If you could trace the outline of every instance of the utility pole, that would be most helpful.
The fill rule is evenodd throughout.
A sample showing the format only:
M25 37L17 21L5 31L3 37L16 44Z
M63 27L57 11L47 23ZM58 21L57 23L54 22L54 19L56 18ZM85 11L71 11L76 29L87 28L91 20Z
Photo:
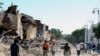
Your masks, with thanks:
M86 23L84 27L85 29L85 37L84 39L85 45L88 41L88 25Z
M100 24L100 10L98 8L94 8L93 11L93 13L96 13L97 11L98 17L98 24ZM99 45L99 42L98 43Z
M89 20L87 21L91 23L91 24L90 28L91 26L90 30L91 40L90 40L92 44L93 42L93 36L94 38L93 28L93 26L94 28L93 23L94 25L93 20Z

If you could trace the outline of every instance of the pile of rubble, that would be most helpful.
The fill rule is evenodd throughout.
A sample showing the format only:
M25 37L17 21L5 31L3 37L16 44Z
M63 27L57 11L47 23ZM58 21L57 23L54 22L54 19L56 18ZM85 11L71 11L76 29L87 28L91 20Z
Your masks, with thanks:
M10 56L10 45L6 45L2 43L0 43L0 56Z
M42 56L43 55L42 48L36 48L38 47L30 49L27 51L27 53L32 54L34 54L36 56Z
M11 56L10 51L10 47L12 43L13 43L15 38L19 36L20 36L21 40L22 41L18 44L19 46L19 48L20 56L42 56L42 52L41 48L38 48L34 47L36 43L35 39L34 41L35 37L36 37L40 35L40 32L42 36L43 30L43 24L41 24L40 20L34 20L33 17L27 15L22 13L19 13L17 9L17 5L13 5L13 3L7 10L1 13L0 14L0 56ZM44 27L48 28L47 26ZM31 40L32 37L32 42ZM34 35L34 39L33 37ZM27 41L28 40L30 41Z
M19 45L19 50L20 56L42 56L42 48L34 47L26 49L21 47L23 46ZM3 56L11 56L10 50L10 46L12 42L13 41L10 41L9 37L8 39L4 41L2 40L0 43L0 55ZM13 40L13 39L12 38L12 40ZM8 42L5 42L6 41Z
M35 49L25 50L21 47L19 47L20 56L39 56L43 55L39 53L39 49L37 47L36 49L34 48ZM0 43L0 56L11 56L10 51L10 45L6 45L2 43Z

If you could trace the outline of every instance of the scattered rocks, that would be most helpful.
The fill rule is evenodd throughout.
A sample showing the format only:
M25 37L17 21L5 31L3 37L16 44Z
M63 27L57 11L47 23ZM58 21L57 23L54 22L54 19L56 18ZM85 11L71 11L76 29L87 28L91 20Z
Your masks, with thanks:
M20 45L19 48L20 56L41 56L41 55L38 48L31 49L29 50L24 50ZM5 45L7 44L0 43L0 56L11 56L10 51L10 45Z
M3 52L0 52L0 56L5 56Z

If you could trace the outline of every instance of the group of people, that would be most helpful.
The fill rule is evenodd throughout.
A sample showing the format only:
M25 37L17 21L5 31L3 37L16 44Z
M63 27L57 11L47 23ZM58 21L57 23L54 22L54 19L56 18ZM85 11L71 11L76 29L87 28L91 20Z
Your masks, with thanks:
M76 44L77 56L80 56L81 53L87 53L91 54L91 50L92 51L94 52L96 49L96 48L95 44L91 43L93 44L86 44L77 42L79 43Z
M50 44L49 46L47 41L45 41L43 45L43 56L48 56L48 53L50 50L51 49L52 56L56 55L55 54L56 48L56 44L54 43L50 43Z
M48 52L51 52L52 56L55 56L57 49L58 46L56 42L52 42L51 40L51 42L45 41L44 42L42 46L43 52L43 56L48 56ZM21 39L20 40L20 36L16 37L13 44L12 43L10 48L11 52L11 56L20 56L19 53L19 45L18 44ZM63 48L63 55L66 56L71 56L71 49L68 43L66 43ZM83 45L79 43L77 45L76 43L77 56L80 56L81 51L84 50L85 50L85 49L84 45ZM95 45L93 45L93 52L95 49Z
M48 52L51 51L52 56L55 56L56 50L57 47L59 47L55 44L57 43L52 43L48 45L48 42L46 40L43 45L43 56L48 56ZM75 45L76 47L77 56L80 56L81 53L86 53L87 49L87 47L83 44L85 43L79 43L79 42ZM63 52L64 56L71 56L71 49L68 43L67 42L63 48L64 51ZM95 48L95 45L91 46L94 52ZM49 48L50 48L50 49L49 50Z
M48 52L50 51L52 55L53 56L55 56L56 51L58 46L57 45L55 42L53 42L48 45L48 42L46 40L43 45L43 56L48 56ZM64 53L63 51L64 56L71 56L71 49L68 44L67 42L64 47Z

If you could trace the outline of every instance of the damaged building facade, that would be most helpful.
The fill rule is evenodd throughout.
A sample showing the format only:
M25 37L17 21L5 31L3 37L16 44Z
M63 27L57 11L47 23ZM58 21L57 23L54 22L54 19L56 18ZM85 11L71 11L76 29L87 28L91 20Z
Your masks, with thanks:
M22 21L23 31L23 39L31 40L32 39L36 38L37 28L35 21L33 18L33 17L30 16L22 13L21 16L22 14L21 23Z
M23 38L22 23L21 23L21 14L17 11L17 6L16 5L11 5L10 7L8 7L8 9L4 12L3 13L0 13L0 27L4 29L2 30L1 34L4 31L7 32L6 35L17 36L17 35L20 36L21 38ZM7 31L8 31L8 32Z
M0 32L2 34L4 31L8 33L5 35L16 36L20 36L22 40L23 39L28 40L37 39L35 38L39 39L38 38L42 40L47 40L45 39L49 40L51 35L50 36L50 32L48 30L49 27L47 25L43 24L42 24L40 20L35 20L33 17L23 13L19 13L18 9L17 11L17 6L16 5L12 5L9 7L8 8L4 13L0 13L0 27L3 28L3 31Z
M43 27L43 34L44 40L48 40L49 41L51 37L51 34L47 25L44 24Z

